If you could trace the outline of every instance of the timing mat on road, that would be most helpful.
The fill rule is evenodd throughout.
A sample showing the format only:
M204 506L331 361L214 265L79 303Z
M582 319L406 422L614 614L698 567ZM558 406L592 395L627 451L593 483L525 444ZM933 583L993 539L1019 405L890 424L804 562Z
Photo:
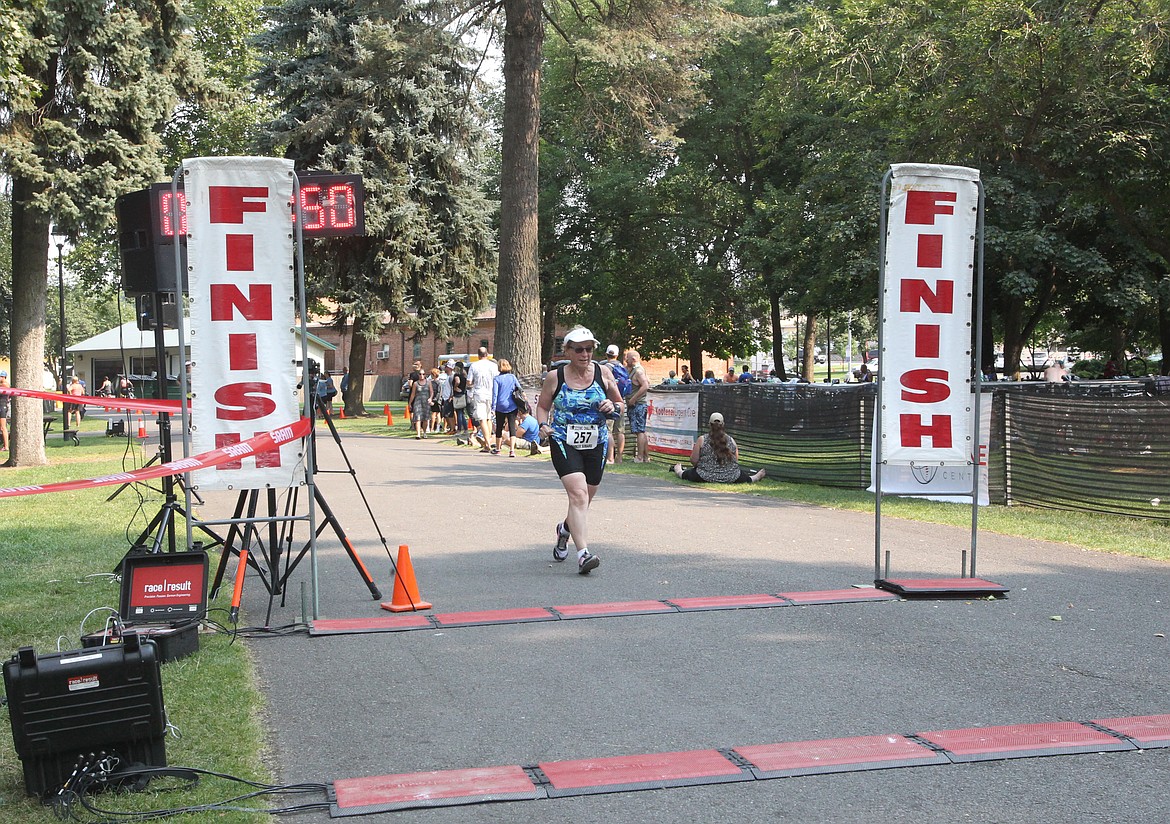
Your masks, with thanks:
M698 597L542 607L516 608L468 612L425 614L416 612L382 616L339 619L317 619L310 622L310 636L410 631L414 630L497 625L656 614L672 614L707 611L900 600L900 595L868 587L831 590L769 594Z
M333 781L331 789L331 817L345 817L410 809L551 798L761 780L808 775L1043 756L1094 753L1170 747L1170 715L1153 715L1074 722L1043 723L882 735L538 763L531 766L504 766L396 774Z

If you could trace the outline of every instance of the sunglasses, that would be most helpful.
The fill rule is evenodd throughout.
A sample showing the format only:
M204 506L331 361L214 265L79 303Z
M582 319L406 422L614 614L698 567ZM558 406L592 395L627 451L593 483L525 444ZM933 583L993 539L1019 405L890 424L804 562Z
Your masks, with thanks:
M580 353L587 352L592 353L594 350L594 346L590 345L588 346L570 346L569 349L576 353Z

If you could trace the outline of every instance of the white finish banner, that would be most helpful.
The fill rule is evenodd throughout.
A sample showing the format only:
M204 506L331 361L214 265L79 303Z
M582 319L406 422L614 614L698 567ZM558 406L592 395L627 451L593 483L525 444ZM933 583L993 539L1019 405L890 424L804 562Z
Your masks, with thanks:
M882 320L879 380L881 405L880 459L887 464L968 464L974 451L973 412L971 405L973 372L972 339L975 242L979 204L979 171L963 167L911 164L892 165L885 254L882 269Z
M255 157L186 159L182 166L189 230L187 249L190 305L191 387L191 440L196 453L224 448L300 418L297 390L293 240L291 212L294 173L292 161ZM303 443L293 440L275 451L243 457L238 461L192 473L195 487L202 490L287 488L304 483Z
M972 463L963 464L916 463L907 465L884 466L881 473L882 494L917 497L946 502L970 503L974 468ZM991 420L991 397L985 396L980 406L980 437L978 453L979 478L978 505L985 506L990 504L987 465ZM873 481L877 468L871 451L871 483L867 491L876 492Z
M698 433L699 396L697 392L651 391L647 395L647 441L649 449L676 455L690 456Z

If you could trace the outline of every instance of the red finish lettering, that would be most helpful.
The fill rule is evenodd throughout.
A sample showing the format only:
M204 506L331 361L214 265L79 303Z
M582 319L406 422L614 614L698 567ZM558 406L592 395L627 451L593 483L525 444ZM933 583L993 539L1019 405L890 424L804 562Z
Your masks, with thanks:
M902 447L923 447L922 441L924 437L930 437L932 441L932 447L940 449L952 447L952 436L951 417L947 415L935 415L929 424L925 423L921 415L902 414L900 418L900 434Z
M217 433L215 436L215 448L221 449L240 442L241 439L239 433ZM242 468L242 462L238 460L227 462L217 465L216 470L237 470Z
M276 404L272 397L272 386L268 383L256 381L247 381L221 386L215 393L215 399L218 406L216 414L218 419L234 421L259 419L267 416L276 411Z
M918 234L917 263L918 268L942 268L942 259L943 236L930 234Z
M947 382L949 375L945 369L924 369L907 370L900 378L901 385L905 387L901 393L901 399L908 402L917 403L936 403L947 399L951 393L950 387Z
M936 324L916 324L915 329L915 356L921 358L940 358L940 326Z
M265 321L273 319L272 284L249 284L247 298L235 284L227 283L216 283L210 285L211 317L212 321L231 321L236 311L244 318L253 321Z
M264 201L251 201L244 198L268 198L268 187L209 186L210 221L215 224L242 224L245 212L265 212L267 207Z
M953 203L957 201L957 192L928 191L922 190L911 190L907 192L905 219L906 224L934 225L936 215L954 215L954 208Z
M232 371L251 370L258 370L258 358L257 337L256 333L229 334L229 367Z
M923 279L903 278L900 282L900 312L920 312L923 305L933 313L951 314L954 312L954 280L939 280L934 290Z
M228 271L254 271L254 235L226 234L226 266Z
M280 448L273 448L272 450L256 453L255 458L257 468L277 468L282 466ZM252 436L258 436L267 433L264 431L254 432Z

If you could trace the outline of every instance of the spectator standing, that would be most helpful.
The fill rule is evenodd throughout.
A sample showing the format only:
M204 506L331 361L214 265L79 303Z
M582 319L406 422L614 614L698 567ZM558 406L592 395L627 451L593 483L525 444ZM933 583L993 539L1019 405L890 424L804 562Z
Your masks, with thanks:
M604 473L608 431L605 425L607 415L612 414L622 401L612 374L600 364L593 361L593 351L599 344L589 329L578 326L569 331L564 338L565 350L570 360L549 374L543 383L536 415L542 434L548 435L552 462L568 497L568 509L565 519L556 525L556 541L553 551L554 561L564 561L568 555L568 541L571 536L577 550L579 574L585 575L599 566L600 560L588 549L588 512Z
M429 418L430 402L430 383L419 370L411 371L409 378L410 384L409 388L408 401L416 433L416 439L426 439L426 426Z
M631 430L636 439L635 463L648 463L648 444L646 431L648 380L645 370L641 362L640 353L635 349L629 349L626 354L625 359L632 386L627 402L627 407Z
M741 383L749 383L753 381L749 365L745 364L742 367L742 372L738 377L737 381Z
M443 379L439 369L435 367L430 370L428 381L430 385L430 419L428 425L428 432L440 432L442 428L442 418L441 383Z
M723 414L716 412L709 417L709 433L696 439L690 458L693 467L684 470L681 464L675 464L670 470L680 478L694 482L727 483L749 483L761 480L765 475L765 470L761 469L754 473L750 473L740 467L738 448L733 438L725 432Z
M729 368L723 379L723 383L730 384L737 382L736 374L733 367L729 367Z
M617 345L611 344L607 347L605 365L609 368L624 403L632 390L632 384L629 373L618 357L619 349ZM613 464L622 462L624 453L625 441L623 414L619 411L612 418L609 423L611 437L607 449L607 463Z
M673 370L669 370L667 378L662 381L662 385L679 385L680 382L676 375L676 372Z
M317 399L321 409L325 412L331 414L332 412L333 399L337 394L337 388L332 376L328 370L323 370L317 384L316 389Z
M1068 380L1068 373L1065 367L1064 360L1054 359L1045 367L1043 375L1046 382L1056 383L1060 383Z
M681 374L679 381L681 384L688 385L695 383L699 381L690 373L689 366L685 364L681 366Z
M706 370L704 377L701 383L705 385L714 385L718 383L718 381L715 377L713 370Z
M445 430L445 434L458 434L453 403L453 382L455 361L448 359L444 365L443 372L439 379L440 401L442 424Z
M78 403L68 403L66 411L66 428L80 428L82 420L82 404ZM86 393L80 382L79 378L75 375L71 379L68 389L68 394L72 396L82 396ZM76 415L76 423L74 426L74 418Z
M468 382L464 366L461 362L447 361L453 363L452 388L452 402L455 418L455 428L457 435L457 445L474 445L475 441L468 433Z
M473 423L478 427L481 444L481 452L490 453L490 409L495 376L499 374L498 366L488 355L487 347L480 347L478 351L478 360L471 364L468 376L469 380L469 402Z
M512 393L521 387L512 372L511 364L507 359L501 358L498 364L499 372L493 379L491 406L495 416L495 441L490 453L499 455L502 450L502 433L506 423L508 431L509 457L515 457L515 449L514 440L518 407Z

